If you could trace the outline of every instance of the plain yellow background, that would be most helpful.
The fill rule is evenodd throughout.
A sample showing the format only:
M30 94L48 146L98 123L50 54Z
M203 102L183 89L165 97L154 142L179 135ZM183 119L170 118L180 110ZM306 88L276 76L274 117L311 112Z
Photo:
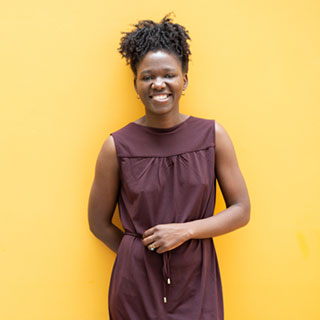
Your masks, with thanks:
M158 22L167 12L174 11L178 22L190 30L192 57L189 75L189 87L181 102L181 112L195 116L215 119L225 127L233 141L252 201L252 219L247 227L215 239L222 277L226 320L319 320L320 266L319 142L320 62L320 4L319 0L205 1L166 0L158 1L69 1L14 0L1 3L0 14L0 106L1 175L0 268L0 318L4 320L107 320L107 302L108 286L115 255L89 232L87 220L87 205L97 156L103 142L109 134L141 116L145 110L135 96L131 71L117 52L121 31L130 31L130 25L141 19L154 19ZM225 208L219 192L216 212Z

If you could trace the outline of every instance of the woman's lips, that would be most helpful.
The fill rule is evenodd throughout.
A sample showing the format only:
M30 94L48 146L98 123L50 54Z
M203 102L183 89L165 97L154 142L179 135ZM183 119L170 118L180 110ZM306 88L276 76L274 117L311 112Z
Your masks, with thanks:
M164 102L168 101L170 96L172 95L170 94L159 94L151 96L151 99L154 101L160 102Z

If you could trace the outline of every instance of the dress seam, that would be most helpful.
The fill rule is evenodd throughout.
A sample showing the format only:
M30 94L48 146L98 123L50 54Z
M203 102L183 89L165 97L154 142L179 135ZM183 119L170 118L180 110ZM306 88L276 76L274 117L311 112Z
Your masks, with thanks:
M149 155L133 156L127 155L129 156L122 156L118 155L119 158L165 158L175 156L181 155L189 153L201 151L206 150L211 148L215 148L215 147L214 143L213 145L209 146L208 147L194 150L185 152L163 156L153 155Z

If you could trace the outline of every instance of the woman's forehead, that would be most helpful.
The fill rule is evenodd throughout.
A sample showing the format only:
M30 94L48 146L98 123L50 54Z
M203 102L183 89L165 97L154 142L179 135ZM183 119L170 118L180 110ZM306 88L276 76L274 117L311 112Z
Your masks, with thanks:
M180 60L175 56L177 55L161 50L157 50L159 51L151 51L146 54L141 61L138 66L137 70L139 73L144 72L142 73L148 72L148 70L161 68L162 69L169 71L171 70L175 70L182 67L181 64Z

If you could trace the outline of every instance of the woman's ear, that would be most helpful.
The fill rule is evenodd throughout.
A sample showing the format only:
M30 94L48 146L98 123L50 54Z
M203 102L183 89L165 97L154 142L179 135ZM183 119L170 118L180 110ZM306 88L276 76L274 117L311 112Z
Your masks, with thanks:
M140 97L137 91L136 80L136 76L134 79L134 86L136 94L136 98L139 99L140 99Z
M183 82L184 80L183 89L185 91L188 85L188 76L186 72L183 76Z
M136 84L136 77L134 77L134 81L133 79L135 91L137 91Z

